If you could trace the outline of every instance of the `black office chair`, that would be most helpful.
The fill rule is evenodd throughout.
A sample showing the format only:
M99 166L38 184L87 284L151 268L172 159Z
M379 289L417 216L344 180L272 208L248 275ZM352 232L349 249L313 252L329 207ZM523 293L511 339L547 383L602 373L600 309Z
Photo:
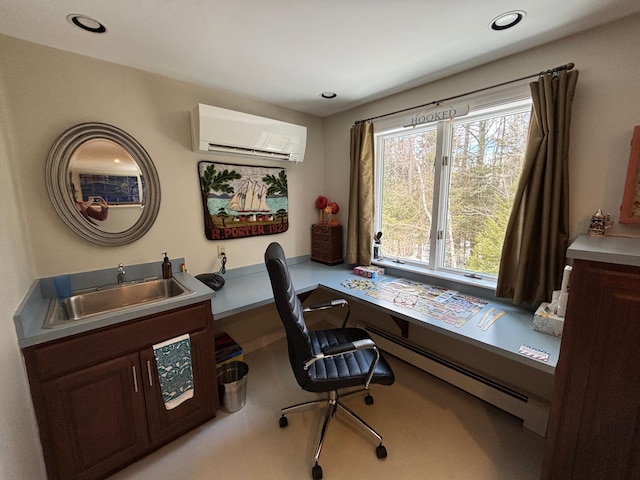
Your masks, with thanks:
M393 372L376 347L375 343L362 328L345 328L349 314L349 308L346 300L335 300L325 304L303 309L293 286L282 247L276 242L270 244L265 253L265 263L269 274L277 310L285 328L287 338L289 358L297 382L305 391L329 393L327 398L290 406L281 410L280 427L285 427L289 424L285 415L292 411L315 405L326 404L326 412L314 456L314 465L312 469L312 479L317 480L322 478L323 473L318 461L329 422L338 409L352 417L362 428L377 440L376 454L380 459L387 456L386 448L382 445L382 437L357 415L340 401L338 390L353 387L363 387L359 390L348 392L349 396L364 392L366 404L373 404L373 398L369 392L369 385L373 383L391 385L395 380ZM342 328L309 331L305 323L303 313L333 307L346 307L347 311Z

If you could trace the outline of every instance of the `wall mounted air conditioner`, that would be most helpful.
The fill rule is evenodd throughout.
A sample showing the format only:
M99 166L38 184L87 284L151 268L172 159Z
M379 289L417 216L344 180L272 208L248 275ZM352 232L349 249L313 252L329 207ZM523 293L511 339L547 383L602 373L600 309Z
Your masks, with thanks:
M193 150L197 152L217 153L223 153L290 161L299 162L303 161L306 144L306 127L258 116L202 104L198 104L191 113L192 141Z

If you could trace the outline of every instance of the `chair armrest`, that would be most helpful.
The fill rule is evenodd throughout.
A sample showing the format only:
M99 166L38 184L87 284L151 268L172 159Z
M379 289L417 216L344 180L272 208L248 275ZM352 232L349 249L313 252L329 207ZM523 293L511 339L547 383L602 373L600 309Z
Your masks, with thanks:
M308 370L316 361L336 356L354 352L358 350L363 350L370 349L375 351L376 358L372 363L369 369L364 386L368 388L370 383L376 366L377 366L380 356L377 346L372 339L364 339L328 347L322 350L322 352L315 355L305 362L304 366L304 370Z
M371 349L376 347L374 340L366 339L328 347L322 350L322 353L327 357L352 352L358 350L367 349Z
M332 301L303 308L303 313L308 313L321 310L329 309L335 307L347 307L346 314L342 324L343 329L346 325L350 316L350 308L347 300L343 299L337 299Z
M303 312L310 312L320 310L329 309L337 306L344 307L348 307L348 302L344 299L336 299L338 300L333 300L329 302L314 305L303 308Z

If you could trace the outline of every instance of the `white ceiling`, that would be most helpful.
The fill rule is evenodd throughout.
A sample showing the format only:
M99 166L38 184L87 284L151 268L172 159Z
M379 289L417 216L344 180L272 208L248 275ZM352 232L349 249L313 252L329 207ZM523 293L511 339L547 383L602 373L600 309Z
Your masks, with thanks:
M640 1L634 0L207 0L1 0L0 32L18 38L210 87L221 88L284 107L320 116L325 116L507 56L640 11ZM495 32L487 26L497 15L514 9L527 11L525 20L511 30ZM109 29L105 35L90 34L71 25L66 18L71 13L82 14L102 22ZM319 96L322 91L335 91L338 97L327 101Z

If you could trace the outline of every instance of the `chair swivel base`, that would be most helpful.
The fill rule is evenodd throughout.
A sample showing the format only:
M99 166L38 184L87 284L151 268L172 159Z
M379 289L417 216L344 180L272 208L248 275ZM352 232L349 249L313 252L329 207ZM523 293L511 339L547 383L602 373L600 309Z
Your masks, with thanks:
M285 415L291 412L307 408L318 405L326 404L325 416L320 433L314 456L314 465L312 469L312 476L313 480L318 480L322 479L323 475L322 469L318 462L321 451L330 420L335 416L337 410L340 409L356 422L355 423L372 436L379 442L376 448L376 454L379 459L387 458L387 453L386 449L382 443L382 437L371 427L354 412L341 402L336 391L330 391L328 399L320 399L290 406L281 410L282 415L279 420L279 425L282 429L288 425L288 420ZM366 392L365 401L367 405L373 404L373 398L367 389L361 389L343 396L345 398Z

